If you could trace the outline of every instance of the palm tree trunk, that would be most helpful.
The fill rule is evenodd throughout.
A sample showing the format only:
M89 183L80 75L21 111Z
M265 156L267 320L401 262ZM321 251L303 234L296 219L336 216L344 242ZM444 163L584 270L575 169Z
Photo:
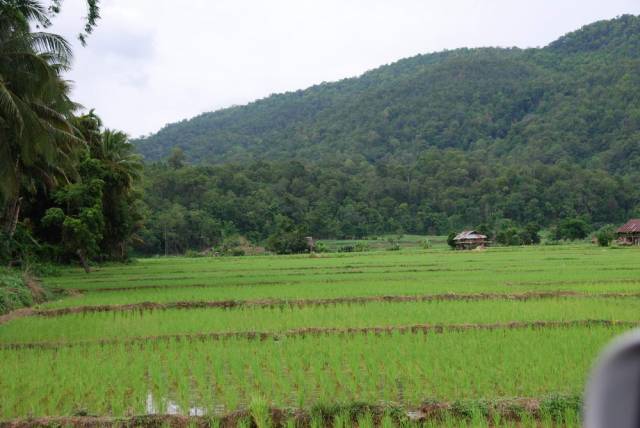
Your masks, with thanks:
M18 155L14 167L14 172L16 184L15 195L10 199L5 207L2 232L7 236L9 240L12 239L16 229L19 217L22 199L20 194L21 188L21 172L20 155Z
M18 196L9 201L5 207L5 211L3 229L4 234L9 238L7 239L12 239L16 229L19 217L21 207L22 197Z

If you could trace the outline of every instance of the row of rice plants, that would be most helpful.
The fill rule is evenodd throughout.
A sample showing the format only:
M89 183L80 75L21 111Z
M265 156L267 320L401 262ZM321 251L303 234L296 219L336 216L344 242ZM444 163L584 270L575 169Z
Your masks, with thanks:
M604 250L588 247L554 247L544 252L534 248L505 251L501 249L491 249L485 253L429 252L402 254L371 254L369 258L359 260L346 257L321 259L302 257L253 257L238 261L234 258L214 259L177 259L171 262L174 272L167 272L161 263L155 260L144 260L126 267L108 266L87 276L69 273L47 280L63 287L102 290L118 287L140 287L136 290L88 292L81 296L48 303L47 307L64 307L81 305L136 303L143 301L166 302L181 300L207 300L271 298L308 298L402 294L497 292L513 293L531 290L618 291L637 291L640 287L637 250ZM240 265L247 273L233 272ZM336 274L335 268L353 272ZM379 271L405 269L397 272L380 273ZM413 273L421 263L423 271ZM150 286L162 288L144 289Z
M640 310L640 298L566 298L520 301L495 300L481 301L448 301L391 303L385 302L371 302L364 304L342 304L327 306L314 306L263 308L243 307L228 309L176 309L155 311L103 312L84 314L70 314L51 318L35 317L17 319L0 327L0 343L58 342L99 339L122 338L191 333L243 331L277 332L306 327L357 327L424 324L503 323L515 320L523 321L549 320L554 321L596 319L637 321Z
M122 291L89 292L44 304L43 308L57 308L87 305L125 304L152 302L164 303L177 301L279 299L311 299L368 296L438 294L455 293L459 294L491 292L508 294L532 291L568 291L594 293L623 292L631 293L640 291L640 279L625 278L619 281L589 280L568 283L506 284L512 280L491 285L476 283L474 276L466 278L466 282L461 282L454 284L436 282L407 277L387 280L377 278L370 281L352 281L324 283L316 282L311 279L292 283L288 282L257 285L201 287L194 288L189 287L158 289L141 289Z
M491 249L484 253L465 253L440 251L399 254L370 254L365 258L354 255L341 257L329 256L323 258L295 257L249 257L239 261L233 258L215 259L178 259L168 266L146 259L125 268L109 266L95 272L89 277L70 272L50 279L51 283L66 288L109 288L123 285L132 286L164 285L174 286L204 283L212 285L261 283L267 278L283 282L305 279L311 274L321 276L322 281L335 280L349 280L343 276L353 275L366 277L370 274L383 275L389 279L412 272L420 276L428 276L448 282L465 279L465 272L476 272L477 282L490 284L511 274L518 274L519 280L538 279L551 272L550 280L610 279L632 277L640 268L633 263L637 258L637 252L628 250L601 250L594 247L561 247L562 251L532 248L523 248L516 251L504 251L500 249Z
M149 412L195 414L214 414L247 407L254 396L268 397L268 404L279 407L309 408L320 403L383 402L415 406L429 399L448 401L468 398L541 397L552 393L577 394L582 390L589 367L602 346L621 330L618 326L567 329L451 332L444 334L409 334L300 337L260 342L243 340L157 343L132 346L115 345L52 350L0 350L0 419L34 416L68 415L80 412L101 415L124 416Z

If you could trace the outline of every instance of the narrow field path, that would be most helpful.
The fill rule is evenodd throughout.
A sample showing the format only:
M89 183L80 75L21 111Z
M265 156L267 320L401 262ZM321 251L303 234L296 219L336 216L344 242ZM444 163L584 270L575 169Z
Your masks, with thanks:
M7 343L0 345L0 350L35 349L54 349L73 347L97 345L128 345L168 341L195 341L237 339L242 339L264 341L270 339L277 340L292 337L319 336L327 335L342 336L346 335L407 333L411 334L424 333L443 333L476 330L544 329L549 328L559 328L609 326L635 327L640 325L640 321L626 321L595 319L583 319L564 321L515 321L504 323L429 324L422 324L395 326L350 327L346 328L330 327L308 327L279 331L242 331L174 334L150 336L139 336L122 339L109 339L74 341L60 341Z
M500 293L475 293L461 294L453 293L418 295L394 295L343 297L319 299L270 299L236 300L190 301L182 301L162 303L152 302L143 302L130 304L110 305L93 305L46 309L30 308L22 309L0 316L0 325L19 318L39 316L40 317L55 317L73 314L84 314L106 312L130 312L152 310L199 309L224 309L253 307L258 308L325 306L344 304L365 304L375 302L401 303L406 302L470 301L507 300L522 301L561 298L610 298L614 299L633 298L640 298L640 292L632 293L620 293L616 292L602 293L593 293L566 291L552 291L548 292Z

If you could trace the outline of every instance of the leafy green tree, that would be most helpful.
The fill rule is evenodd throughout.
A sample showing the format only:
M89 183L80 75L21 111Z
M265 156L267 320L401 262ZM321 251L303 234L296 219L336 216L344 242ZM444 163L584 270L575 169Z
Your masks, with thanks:
M103 212L105 220L105 232L101 247L103 255L120 260L126 260L128 244L134 239L141 226L142 217L136 209L135 201L139 196L136 192L135 186L141 178L143 166L140 156L136 154L126 135L122 132L107 129L101 133L98 146L91 146L91 156L100 161L102 173L100 177L104 182L103 197Z
M520 236L520 231L517 227L510 225L506 225L498 231L496 235L496 242L500 244L510 246L521 245L522 243Z
M62 245L60 249L60 256L69 259L73 256L77 256L86 272L90 273L89 260L99 255L100 249L99 245L103 237L105 224L102 207L102 194L104 182L97 178L85 183L70 184L55 192L54 199L61 207L53 207L48 209L41 221L43 226L53 230L51 233L58 236Z
M584 239L588 236L590 230L590 226L584 219L580 218L569 218L560 222L557 226L555 232L555 239L575 240Z
M521 229L518 234L520 242L525 245L532 245L540 243L540 238L539 234L541 227L536 223L530 222Z
M273 234L267 239L266 248L270 251L272 251L278 254L290 254L303 253L308 251L308 245L305 237L305 233L299 229L294 229Z
M489 225L485 223L484 223L474 228L477 232L486 236L490 239L493 234L493 232Z
M186 228L187 222L186 218L187 212L185 208L179 204L175 203L159 212L156 220L162 234L162 240L164 254L168 255L173 253L185 251L188 247L185 247L182 237L182 233Z
M172 150L172 154L168 157L167 162L170 167L174 169L179 169L183 167L185 163L185 157L184 153L182 149L177 147Z
M604 225L596 232L595 236L599 245L605 247L610 245L612 241L616 240L616 230L615 226L611 225Z
M305 231L300 227L295 226L291 219L283 216L278 216L276 219L276 230L268 238L266 242L266 248L278 254L288 254L303 253L309 250Z

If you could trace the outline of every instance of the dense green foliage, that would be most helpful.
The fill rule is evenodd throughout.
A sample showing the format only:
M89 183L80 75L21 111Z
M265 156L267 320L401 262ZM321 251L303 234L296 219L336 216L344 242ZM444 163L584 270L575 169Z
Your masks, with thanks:
M69 97L69 86L61 74L70 67L72 53L68 43L61 36L41 31L51 25L51 18L60 12L62 0L53 0L48 7L43 2L23 0L1 0L0 5L0 142L0 251L0 262L24 263L32 257L66 262L78 257L88 271L88 259L126 259L128 245L133 238L141 218L135 208L136 194L133 189L142 169L142 163L123 133L104 129L98 117L92 112L83 116L77 116L77 106ZM87 0L88 10L84 31L78 36L83 43L99 18L98 0Z
M595 237L599 245L605 247L610 245L612 241L616 238L616 228L611 225L602 226L596 233Z
M120 132L102 129L100 121L94 114L90 114L72 119L74 130L82 143L74 152L75 160L71 165L76 175L47 189L26 192L20 198L21 218L11 239L3 241L0 258L24 260L31 258L61 262L79 259L88 271L89 260L125 260L128 256L128 249L141 225L142 215L136 204L139 195L134 189L134 182L139 179L143 167L139 156L133 153L133 146L128 143L126 135Z
M240 233L257 242L275 234L283 216L315 237L357 237L396 232L438 234L485 225L491 236L507 243L536 243L528 228L557 226L554 236L560 239L577 239L606 223L616 224L640 213L640 144L640 47L640 17L624 16L613 20L598 22L563 37L543 49L464 49L414 57L370 71L359 77L274 96L244 106L221 110L168 126L156 134L135 143L148 160L156 160L173 153L168 163L148 166L145 200L151 216L142 252L161 253L166 238L171 253L215 245L226 234ZM563 221L585 222L585 229L569 231ZM215 166L189 166L197 161Z
M176 169L164 164L147 165L144 194L149 216L140 250L149 253L163 253L167 241L168 253L180 253L189 248L203 249L217 244L226 236L238 233L258 242L285 229L283 225L291 222L314 237L327 238L361 237L387 233L446 234L452 230L481 227L492 238L509 226L517 228L518 243L538 243L538 238L531 235L536 226L548 227L567 220L589 223L583 233L558 235L559 239L585 238L591 224L621 223L629 216L639 214L638 189L629 178L611 176L600 170L591 170L567 163L552 165L537 163L521 166L471 162L462 151L433 149L425 152L413 164L373 165L366 162L341 162L305 165L299 162L258 162L209 166L186 166Z

